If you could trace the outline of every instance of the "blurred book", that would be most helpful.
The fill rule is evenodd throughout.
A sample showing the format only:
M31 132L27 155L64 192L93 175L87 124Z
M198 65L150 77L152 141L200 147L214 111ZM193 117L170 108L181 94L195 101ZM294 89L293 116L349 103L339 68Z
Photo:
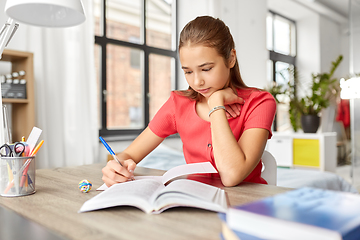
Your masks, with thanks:
M238 239L278 239L276 240L288 239L297 240L295 239L340 240L351 240L360 239L360 196L357 194L347 193L306 187L280 194L247 204L229 208L226 214L226 221L223 221L232 233L244 233L253 238L242 238L237 235ZM224 238L227 239L237 239L235 238Z
M243 232L238 231L230 228L226 222L226 214L224 213L218 213L219 218L221 219L222 227L222 231L220 235L221 239L226 240L265 240L265 239L257 237L253 235L248 234Z

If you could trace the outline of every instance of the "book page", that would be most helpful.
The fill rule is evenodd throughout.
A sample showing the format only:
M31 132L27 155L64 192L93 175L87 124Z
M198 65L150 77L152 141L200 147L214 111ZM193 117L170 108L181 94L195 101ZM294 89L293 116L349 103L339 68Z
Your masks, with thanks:
M84 203L79 212L89 211L111 207L118 206L124 206L124 205L137 207L143 211L148 213L152 211L152 207L150 203L150 199L152 199L152 195L164 187L162 183L156 180L151 179L142 180L130 181L116 184L112 186L105 191L97 195Z
M192 174L207 173L217 173L217 171L212 165L210 162L204 162L200 163L197 163L181 165L173 168L169 170L161 176L135 176L135 180L144 179L153 179L161 182L164 184L173 179L180 176ZM103 185L96 189L96 190L100 191L108 189L108 188L105 183Z
M162 183L162 176L135 176L135 178L134 176L135 180L144 179L152 179L157 181L161 183Z
M220 212L225 212L227 208L227 204L224 190L209 185L194 181L185 179L181 179L171 183L163 189L159 191L158 196L154 200L154 209L159 213L171 207L180 206L187 206L200 208Z
M135 176L134 178L135 180L146 179L151 179L155 180L160 183L162 184L162 176ZM100 186L100 187L95 190L99 191L103 191L108 189L109 188L105 183ZM131 181L133 180L128 180Z
M192 174L205 173L217 173L217 171L212 165L210 162L203 162L201 163L197 163L181 165L173 168L167 171L162 177L162 183L164 184L168 182L170 180L180 176Z

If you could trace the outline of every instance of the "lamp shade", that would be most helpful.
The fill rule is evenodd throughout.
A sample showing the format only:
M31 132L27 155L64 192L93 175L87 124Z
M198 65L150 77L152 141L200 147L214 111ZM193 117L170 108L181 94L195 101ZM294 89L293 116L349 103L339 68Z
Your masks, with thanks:
M82 4L80 0L7 0L5 7L5 11L7 15L17 21L27 24L44 27L68 27L77 25L85 21L85 17L84 10Z
M356 99L360 98L360 77L355 77L347 80L343 79L340 80L340 84L341 90L340 97L343 99Z

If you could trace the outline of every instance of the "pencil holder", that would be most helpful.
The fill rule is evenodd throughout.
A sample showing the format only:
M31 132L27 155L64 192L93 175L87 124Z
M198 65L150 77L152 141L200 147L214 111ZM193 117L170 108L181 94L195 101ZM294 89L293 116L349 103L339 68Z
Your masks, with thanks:
M35 156L30 157L0 157L0 195L2 196L9 197L24 196L35 193Z

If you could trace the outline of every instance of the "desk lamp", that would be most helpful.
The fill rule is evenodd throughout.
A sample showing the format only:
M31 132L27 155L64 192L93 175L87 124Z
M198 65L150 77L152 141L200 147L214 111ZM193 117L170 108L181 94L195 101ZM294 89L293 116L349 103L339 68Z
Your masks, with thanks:
M83 6L80 0L7 0L5 4L5 11L9 18L0 31L0 59L2 58L2 54L4 49L8 44L15 32L19 26L15 21L31 25L43 27L68 27L77 25L85 21L85 16ZM0 127L0 142L2 145L4 133L3 132L4 128ZM0 123L2 122L2 111L0 111ZM2 106L2 100L0 97L0 103Z
M340 96L343 99L349 99L350 103L350 123L351 145L351 171L350 175L351 175L352 182L354 182L353 173L355 165L355 133L355 103L355 99L359 99L360 97L360 77L355 77L347 80L343 79L340 80L340 85L341 89Z
M68 27L77 25L85 21L85 16L82 4L80 0L7 0L5 7L5 11L9 18L0 31L0 60L3 51L19 26L15 21L31 25L43 27Z

